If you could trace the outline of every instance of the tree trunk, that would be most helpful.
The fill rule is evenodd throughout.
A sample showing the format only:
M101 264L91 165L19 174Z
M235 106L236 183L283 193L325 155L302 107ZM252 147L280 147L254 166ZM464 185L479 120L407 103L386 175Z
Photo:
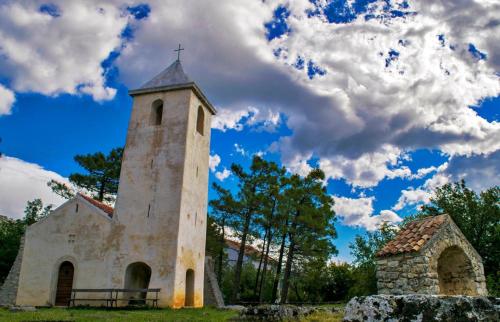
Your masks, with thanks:
M104 198L105 186L105 180L106 182L105 178L103 178L100 183L101 183L99 189L98 197L98 201L102 202Z
M263 299L263 295L262 290L267 272L267 267L269 255L270 248L270 244L272 240L272 234L270 229L268 236L268 238L266 250L264 256L264 265L261 279L258 293L259 297L259 303L262 303Z
M286 303L288 294L289 282L290 277L293 258L296 244L295 241L295 232L297 225L297 219L300 213L297 211L289 233L289 237L290 243L288 251L283 280L283 284L281 292L281 304Z
M222 223L222 233L220 243L221 243L220 248L218 259L217 278L218 280L220 286L222 282L222 274L223 258L224 254L225 238L225 219L223 216Z
M233 290L231 298L231 302L234 303L239 299L239 292L242 267L247 237L250 224L252 211L249 211L246 215L242 233L242 237L240 242L240 246L237 260L235 270Z
M285 225L285 229L282 235L282 239L280 247L278 263L276 269L276 273L274 278L272 294L271 302L273 303L276 301L277 297L278 286L281 273L281 269L283 258L287 232L286 228L288 225L288 221L286 221Z
M254 295L258 296L257 291L258 293L259 280L261 272L262 265L264 257L264 254L266 246L267 239L268 229L266 229L263 241L264 240L261 251L260 252L260 258L257 273L255 281L254 290Z

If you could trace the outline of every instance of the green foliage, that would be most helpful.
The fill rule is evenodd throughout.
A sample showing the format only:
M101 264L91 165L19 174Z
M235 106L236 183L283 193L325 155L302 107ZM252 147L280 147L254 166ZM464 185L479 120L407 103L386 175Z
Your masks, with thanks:
M71 174L69 177L70 182L79 188L87 190L93 193L93 198L102 201L104 200L109 201L113 200L113 196L117 193L121 167L121 163L123 154L123 148L114 148L108 155L104 155L101 151L93 154L81 155L76 155L74 158L79 165L87 171L87 174L75 173Z
M0 286L8 274L17 254L20 245L20 241L21 237L24 232L24 222L20 220L8 220L4 221L0 221Z
M221 242L222 236L222 231L221 227L217 224L215 220L212 216L208 215L207 217L206 252L206 256L210 256L214 259L217 258L224 247L224 243Z
M26 227L34 223L48 215L52 208L51 205L44 207L41 199L36 199L32 201L28 201L25 211L25 215L23 219L14 220L10 219L0 222L0 285L5 280L16 257L20 246L20 241Z
M306 176L290 175L283 167L255 156L248 172L239 165L233 164L231 170L238 181L237 186L233 193L217 184L213 187L219 197L210 202L214 217L220 227L230 226L241 242L237 260L233 270L234 278L231 287L233 294L230 298L230 302L252 298L263 302L267 296L267 286L272 284L270 301L274 302L277 291L278 280L282 280L282 293L286 301L290 279L300 276L304 278L310 275L299 273L305 266L293 265L299 259L312 265L312 263L324 262L337 251L332 242L336 235L334 225L335 215L332 209L333 199L327 193L323 184L324 174L320 169L313 170ZM258 266L254 278L252 292L248 291L245 280L250 274L249 268L243 269L243 259L245 246L253 237L263 241L261 253L256 260ZM274 270L270 270L268 256L271 244L280 245L278 264L273 263ZM303 287L304 283L295 282L294 287ZM312 295L313 291L304 287L304 292ZM286 256L286 264L282 275L282 266Z
M352 271L352 278L354 282L348 293L348 297L368 295L377 293L376 276L376 270L375 255L386 243L395 237L396 233L396 227L385 224L380 227L380 229L374 232L367 232L365 236L357 235L353 243L350 243L351 253L354 257L354 267Z
M496 273L490 273L487 277L486 283L487 285L488 291L490 296L499 297L500 297L500 271L497 270Z
M327 302L348 301L348 293L350 289L354 282L354 278L352 270L352 266L346 263L336 264L332 263L326 267L326 279L323 288L323 292L324 296L323 301Z
M70 199L74 197L75 196L75 192L69 187L65 184L52 179L47 184L47 185L53 192L62 197L66 199Z
M41 199L37 198L32 201L28 201L24 213L25 211L25 216L23 220L26 226L28 226L34 223L47 216L51 211L53 206L52 205L48 205L44 207Z
M422 207L422 215L437 215L445 213L451 216L451 217L469 241L482 257L485 271L488 281L489 292L492 294L498 294L498 278L500 275L500 187L496 186L481 192L479 195L475 192L467 187L464 180L451 184L446 184L441 187L437 188L431 200L430 204Z

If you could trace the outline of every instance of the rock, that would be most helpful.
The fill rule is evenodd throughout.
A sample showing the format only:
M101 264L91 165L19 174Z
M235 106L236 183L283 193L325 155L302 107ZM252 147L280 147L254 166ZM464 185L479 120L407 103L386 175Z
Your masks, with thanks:
M236 311L241 312L246 309L245 306L237 305L225 305L223 308L223 309L232 310Z
M260 306L247 307L241 312L239 317L233 320L240 321L286 321L299 318L310 314L316 312L321 309L315 307L307 306L281 305L258 305Z
M10 308L9 306L9 311L12 312L32 312L36 311L36 308L32 306L11 306Z
M362 297L354 297L346 306L345 311L344 322L376 322L381 321L394 322L398 321L427 322L441 321L446 322L500 321L500 298L486 297L456 296L416 295L377 295Z

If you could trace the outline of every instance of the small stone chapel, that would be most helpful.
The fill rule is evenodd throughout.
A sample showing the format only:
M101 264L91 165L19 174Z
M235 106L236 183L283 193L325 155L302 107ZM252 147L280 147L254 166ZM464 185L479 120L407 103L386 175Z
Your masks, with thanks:
M408 294L453 295L486 296L487 292L483 266L481 257L468 241L449 215L442 215L429 217L412 222L402 229L393 240L387 243L377 254L377 285L379 294L391 294L395 295Z
M73 289L137 289L160 288L158 307L201 307L204 303L204 271L211 118L217 112L200 89L184 72L179 59L140 88L129 91L134 100L122 163L118 193L114 209L80 193L56 209L47 217L27 228L21 250L2 291L12 298L12 304L34 306L67 305Z

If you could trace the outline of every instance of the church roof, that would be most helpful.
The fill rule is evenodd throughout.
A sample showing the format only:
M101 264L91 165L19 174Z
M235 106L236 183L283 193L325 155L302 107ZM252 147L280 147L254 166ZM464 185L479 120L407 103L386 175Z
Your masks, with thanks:
M161 88L171 86L186 85L194 83L185 73L179 60L177 60L152 79L140 87L140 89L148 89Z
M137 89L128 91L131 96L148 93L164 91L179 90L188 88L193 90L198 97L209 109L215 116L216 110L204 95L196 83L189 78L184 71L180 60L176 60L167 68Z
M113 214L114 208L101 202L94 199L90 197L80 193L78 193L78 195L96 207L102 210L103 211L111 218L113 217Z
M437 232L449 216L445 214L443 215L433 216L418 220L410 223L400 231L395 238L386 244L376 255L379 257L388 256L419 251Z

